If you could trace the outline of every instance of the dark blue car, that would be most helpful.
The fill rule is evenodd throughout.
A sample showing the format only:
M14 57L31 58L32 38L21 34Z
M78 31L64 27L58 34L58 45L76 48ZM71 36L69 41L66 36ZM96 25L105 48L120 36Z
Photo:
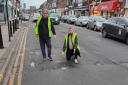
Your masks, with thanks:
M115 37L122 40L126 42L127 46L128 44L128 18L124 17L114 17L109 19L104 23L102 25L103 29L102 27L102 36L106 38L106 37L111 36Z

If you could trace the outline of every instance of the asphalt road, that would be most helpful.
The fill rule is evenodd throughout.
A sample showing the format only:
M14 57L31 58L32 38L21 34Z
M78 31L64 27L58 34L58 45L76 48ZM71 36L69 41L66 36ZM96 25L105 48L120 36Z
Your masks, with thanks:
M82 57L80 58L79 59L79 64L75 64L72 62L67 62L64 55L61 55L61 51L63 44L64 40L64 36L66 32L67 24L63 23L59 25L55 26L57 34L57 38L52 38L52 56L54 60L51 62L47 60L48 61L43 61L43 59L40 48L38 37L35 37L33 30L35 24L31 22L28 26L29 28L26 50L27 48L26 55L25 64L22 85L128 85L128 46L122 42L116 39L104 38L103 39L100 32L95 32L87 29L83 27L75 27L75 29L79 36L78 35L78 40L81 47L81 53ZM35 65L33 68L31 65L32 61L33 63L34 61Z

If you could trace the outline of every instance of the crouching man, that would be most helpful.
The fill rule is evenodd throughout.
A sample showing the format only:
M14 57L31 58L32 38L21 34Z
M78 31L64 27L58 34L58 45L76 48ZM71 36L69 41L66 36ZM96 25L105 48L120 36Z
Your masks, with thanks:
M79 55L80 57L80 47L78 43L78 40L77 33L74 32L74 27L71 25L68 26L68 31L66 35L65 34L65 38L63 48L63 53L62 51L63 55L65 51L66 55L67 62L68 61L72 60L77 64L78 64L78 60L77 59Z

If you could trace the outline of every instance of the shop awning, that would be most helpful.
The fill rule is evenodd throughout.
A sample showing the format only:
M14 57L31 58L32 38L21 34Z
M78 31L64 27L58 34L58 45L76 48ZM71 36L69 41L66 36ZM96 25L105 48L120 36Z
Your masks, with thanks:
M100 11L103 11L114 12L115 9L116 11L118 4L118 0L111 0L113 1L102 2L101 5L100 3L98 7Z

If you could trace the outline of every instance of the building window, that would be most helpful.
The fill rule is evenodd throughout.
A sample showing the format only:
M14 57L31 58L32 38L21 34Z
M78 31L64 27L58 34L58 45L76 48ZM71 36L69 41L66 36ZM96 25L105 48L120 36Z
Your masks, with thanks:
M3 13L4 11L4 5L0 5L0 13Z
M76 0L76 4L77 3L83 2L83 0Z

